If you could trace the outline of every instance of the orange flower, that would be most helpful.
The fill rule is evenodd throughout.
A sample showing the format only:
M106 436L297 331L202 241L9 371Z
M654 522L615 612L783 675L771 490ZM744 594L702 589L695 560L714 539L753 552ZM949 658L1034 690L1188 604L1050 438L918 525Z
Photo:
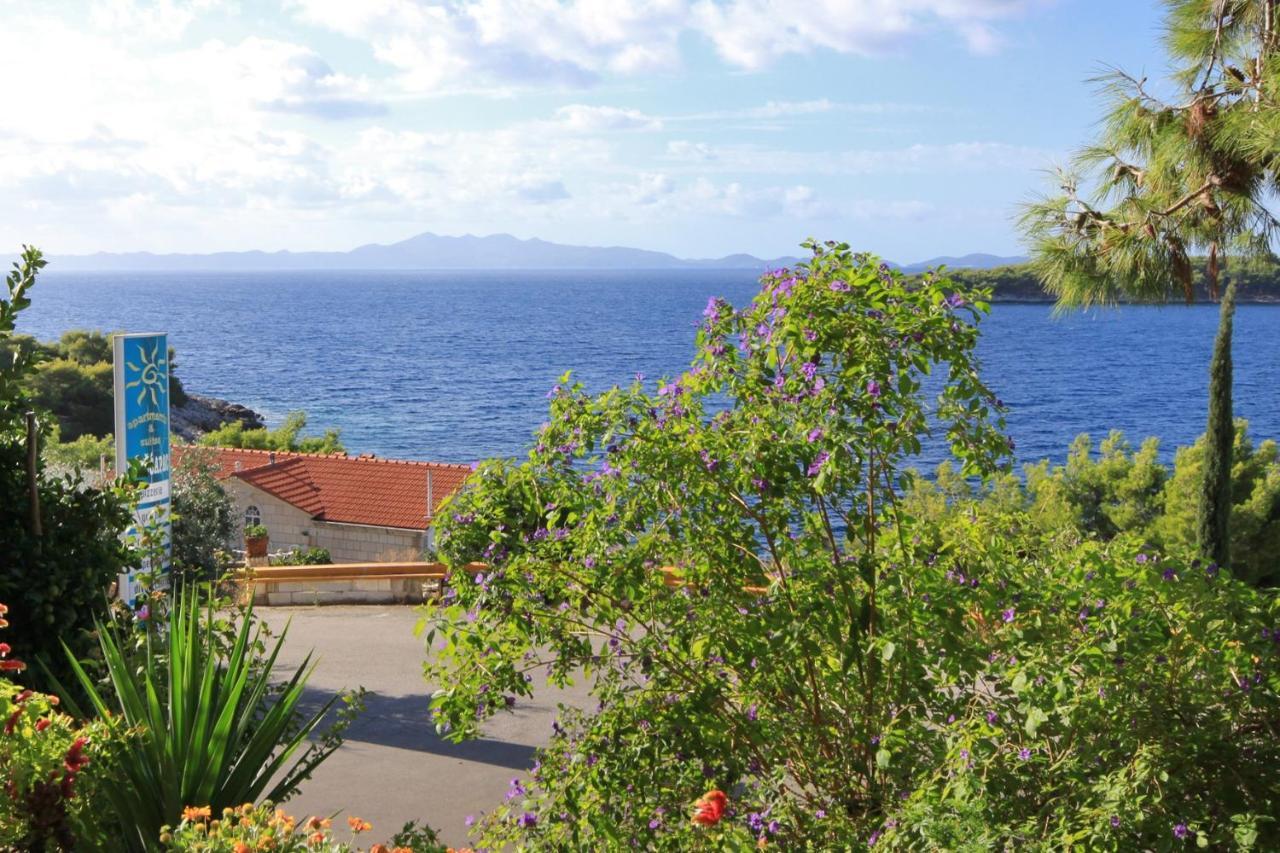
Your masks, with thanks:
M197 807L190 806L183 808L183 820L190 822L207 819L211 817L211 808L208 806Z
M317 816L313 816L306 822L306 827L314 831L325 829L328 829L331 825L331 821L328 819L323 819Z
M369 832L372 828L372 824L356 816L350 816L347 820L349 827L353 833Z
M321 832L316 832L310 836L309 843L313 845L318 845L324 843L325 839L325 835Z
M727 801L727 796L721 791L717 789L708 792L695 803L695 812L692 818L693 823L703 826L711 826L716 824L721 820Z
M236 841L233 848L234 853L251 853L251 847L243 841Z
M389 849L384 845L380 843L376 843L370 848L369 853L389 853Z

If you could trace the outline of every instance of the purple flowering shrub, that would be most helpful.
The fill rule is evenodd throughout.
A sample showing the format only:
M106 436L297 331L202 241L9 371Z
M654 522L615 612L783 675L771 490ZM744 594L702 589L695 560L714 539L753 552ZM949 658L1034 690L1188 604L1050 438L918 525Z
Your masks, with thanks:
M842 244L810 244L812 260L765 276L758 297L740 310L714 298L705 308L692 369L651 389L638 382L593 396L566 380L551 394L551 415L524 463L485 463L448 506L439 552L454 568L476 559L488 564L480 575L454 572L445 599L423 621L436 726L454 739L478 736L485 720L531 694L535 682L587 681L595 704L563 711L538 765L475 828L481 845L549 848L745 849L760 843L838 849L874 845L948 848L979 839L1016 847L1092 843L1105 847L1170 844L1173 816L1190 835L1272 831L1259 821L1274 787L1251 770L1275 755L1275 653L1258 629L1276 613L1226 577L1192 579L1172 563L1135 561L1132 541L1062 546L1000 516L949 518L941 535L906 513L907 465L929 432L944 435L965 476L994 476L1008 456L999 403L980 380L974 350L986 296L932 275L914 283ZM691 823L693 803L715 788L728 795L715 825ZM1241 767L1243 784L1228 797L1220 772ZM1226 678L1247 673L1248 690Z

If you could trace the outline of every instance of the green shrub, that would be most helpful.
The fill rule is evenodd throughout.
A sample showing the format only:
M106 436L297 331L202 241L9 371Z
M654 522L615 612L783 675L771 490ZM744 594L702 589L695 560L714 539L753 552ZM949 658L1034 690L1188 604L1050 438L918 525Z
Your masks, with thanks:
M706 307L694 368L650 394L639 384L591 397L567 383L552 393L551 416L525 463L483 464L446 510L440 549L453 570L449 595L424 620L436 726L456 739L477 735L484 720L530 694L535 674L558 684L584 678L594 703L563 711L539 763L482 822L478 839L484 846L553 849L741 849L756 840L796 849L859 849L871 843L906 849L1168 849L1184 834L1213 846L1280 844L1271 816L1280 811L1280 711L1276 603L1226 575L1147 551L1131 533L1106 541L1041 528L1016 479L998 468L1007 450L994 397L981 383L973 354L984 297L933 277L913 284L843 246L819 246L802 268L767 275L760 295L740 312L715 299ZM1075 472L1055 483L1057 510L1087 506L1100 524L1133 517L1093 493L1114 489L1144 508L1152 502L1150 465L1113 462L1104 472ZM939 517L914 517L903 468L930 429L946 434L958 467L930 499ZM712 788L728 793L723 813L709 826L691 822ZM476 557L490 565L474 579L458 567ZM933 372L937 402L924 400L924 375ZM987 483L964 503L975 475Z
M35 850L106 849L116 829L102 789L110 783L112 759L123 745L103 723L79 724L56 710L57 698L25 689L5 677L0 677L0 778L5 781L0 793L0 850ZM20 672L24 665L9 655L9 645L0 642L0 672ZM0 628L6 627L6 607L0 603Z
M257 539L267 537L269 534L268 528L264 525L260 524L252 524L244 527L243 531L243 535L246 540L251 539Z
M1047 460L1023 467L1024 480L1010 475L1000 476L977 488L944 462L932 478L916 477L904 500L907 513L919 519L940 523L953 516L971 514L980 503L984 512L1005 511L1013 522L1076 541L1090 537L1109 539L1121 533L1132 533L1165 552L1191 559L1197 556L1196 521L1202 490L1205 437L1177 451L1172 469L1158 462L1158 439L1148 437L1135 452L1120 432L1114 431L1100 444L1096 457L1087 434L1073 440L1065 466L1051 466ZM1280 582L1280 453L1274 440L1254 445L1245 420L1236 420L1232 458L1231 572L1237 577L1259 586L1273 586Z
M304 750L299 758L289 763L336 700L332 699L310 717L298 709L311 670L309 656L280 688L272 688L273 669L287 632L281 634L264 658L256 652L262 629L246 610L229 649L221 639L222 622L212 606L203 606L194 586L172 600L162 631L148 630L140 661L135 659L128 627L98 624L111 689L103 691L79 665L74 666L80 686L89 696L95 713L119 728L137 730L137 741L121 756L117 783L107 793L116 814L128 830L121 845L143 850L160 836L162 827L178 823L184 806L198 802L218 810L264 799L283 801L341 742L328 737Z
M37 250L27 249L6 280L8 299L0 298L0 345L18 358L0 360L0 599L13 605L11 641L22 650L32 665L23 676L24 684L52 693L58 680L70 680L61 646L64 641L79 658L90 654L98 646L91 634L95 619L106 614L108 589L132 559L120 536L130 522L128 487L100 490L84 488L74 477L49 477L43 461L38 459L36 468L40 531L37 535L31 515L25 429L22 415L32 404L28 381L37 364L34 351L13 344L13 330L19 312L29 305L29 291L45 263Z
M247 429L241 421L231 421L200 437L199 444L210 447L226 447L312 453L338 453L346 451L340 440L340 429L327 429L322 436L305 436L301 433L307 426L306 412L298 411L289 414L281 426L273 430L265 428Z
M307 549L295 548L283 556L272 559L272 565L327 565L332 563L332 556L328 549L317 547L312 547Z
M231 500L214 475L217 463L212 451L202 448L190 447L185 449L171 473L172 515L172 557L174 570L180 577L190 580L212 580L227 566L227 551L236 533L236 516Z

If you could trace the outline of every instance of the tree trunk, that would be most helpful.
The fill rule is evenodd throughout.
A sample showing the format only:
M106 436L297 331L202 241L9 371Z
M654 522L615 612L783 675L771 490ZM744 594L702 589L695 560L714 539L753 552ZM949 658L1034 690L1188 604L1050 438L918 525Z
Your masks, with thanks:
M1226 289L1220 305L1220 319L1210 369L1209 401L1204 464L1204 476L1197 517L1197 542L1201 555L1225 568L1229 561L1229 519L1232 501L1231 482L1234 429L1232 406L1232 339L1236 284L1233 278Z

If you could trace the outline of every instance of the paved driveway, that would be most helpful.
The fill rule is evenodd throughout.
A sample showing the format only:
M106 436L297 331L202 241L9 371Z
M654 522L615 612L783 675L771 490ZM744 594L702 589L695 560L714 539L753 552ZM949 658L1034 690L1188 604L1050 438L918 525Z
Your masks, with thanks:
M487 810L503 800L510 779L532 766L534 749L547 743L557 703L585 705L585 691L577 686L565 691L543 688L530 700L520 700L511 713L501 714L487 725L481 739L455 745L438 738L426 714L432 687L422 679L423 643L412 633L419 614L411 606L262 607L258 612L275 631L291 621L281 662L295 666L314 648L319 662L308 686L307 704L323 702L339 690L363 685L368 691L366 712L350 729L345 744L322 765L286 808L296 816L342 812L335 826L345 826L345 816L358 815L374 824L373 840L384 840L405 822L417 818L438 829L446 844L466 842L465 817Z

